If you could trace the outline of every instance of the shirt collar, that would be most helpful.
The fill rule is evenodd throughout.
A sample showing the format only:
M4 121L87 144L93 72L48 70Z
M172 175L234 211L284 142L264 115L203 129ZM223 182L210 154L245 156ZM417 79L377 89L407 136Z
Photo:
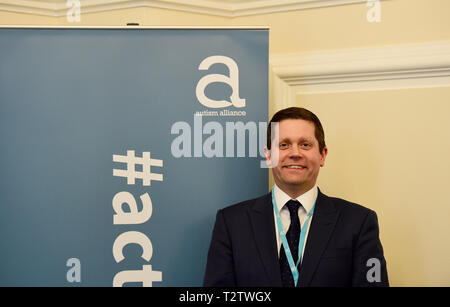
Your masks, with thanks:
M316 183L313 188L301 195L296 198L302 205L305 210L308 215L313 206L316 200L318 193L318 188ZM288 195L283 191L275 184L274 185L274 195L275 199L279 212L281 211L281 210L288 201L291 200L290 196Z

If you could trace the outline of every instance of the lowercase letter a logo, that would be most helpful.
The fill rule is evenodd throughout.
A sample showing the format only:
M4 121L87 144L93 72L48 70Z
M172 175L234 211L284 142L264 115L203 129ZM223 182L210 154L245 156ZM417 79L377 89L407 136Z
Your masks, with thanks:
M199 102L205 106L211 108L224 108L233 105L238 108L241 108L245 106L245 99L241 99L239 96L239 70L235 61L228 57L215 55L217 56L211 56L203 60L200 64L198 70L208 70L211 65L219 63L226 65L229 70L229 76L218 74L209 74L200 79L196 88L196 95ZM214 100L207 98L204 92L206 87L210 84L216 82L228 84L232 90L232 94L229 101L225 100Z

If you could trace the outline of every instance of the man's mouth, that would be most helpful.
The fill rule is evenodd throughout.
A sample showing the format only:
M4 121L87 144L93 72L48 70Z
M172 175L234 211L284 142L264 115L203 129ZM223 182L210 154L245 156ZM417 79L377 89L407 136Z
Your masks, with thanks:
M289 166L285 166L285 168L292 169L306 169L306 166L298 165L287 165Z

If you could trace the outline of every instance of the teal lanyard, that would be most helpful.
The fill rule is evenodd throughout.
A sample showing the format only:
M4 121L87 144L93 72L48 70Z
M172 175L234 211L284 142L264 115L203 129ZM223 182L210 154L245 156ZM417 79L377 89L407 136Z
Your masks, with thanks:
M316 201L315 201L313 206L308 215L307 219L302 227L301 227L299 244L298 249L298 258L296 263L294 263L293 257L291 253L283 227L274 194L274 188L272 188L272 201L274 209L276 216L278 229L282 243L291 271L294 281L295 286L297 286L299 275L298 269L297 268L302 259L302 255L306 237L306 234L310 219L315 209Z

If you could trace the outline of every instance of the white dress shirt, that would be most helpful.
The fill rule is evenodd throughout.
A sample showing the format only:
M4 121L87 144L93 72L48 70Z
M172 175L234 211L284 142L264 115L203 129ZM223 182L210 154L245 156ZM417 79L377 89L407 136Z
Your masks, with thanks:
M318 189L316 184L313 188L296 198L300 202L302 206L299 208L298 213L300 221L302 232L306 219L307 221L307 216L312 208L316 200L318 193ZM280 215L281 220L283 227L285 233L287 233L291 222L289 210L285 205L291 198L275 184L274 187L274 195L275 199ZM280 250L282 243L278 228L275 210L274 212L275 226L278 250L278 256L280 256ZM313 216L312 216L307 226L305 240L305 247L309 233L309 228L312 222ZM305 248L303 246L302 259Z

